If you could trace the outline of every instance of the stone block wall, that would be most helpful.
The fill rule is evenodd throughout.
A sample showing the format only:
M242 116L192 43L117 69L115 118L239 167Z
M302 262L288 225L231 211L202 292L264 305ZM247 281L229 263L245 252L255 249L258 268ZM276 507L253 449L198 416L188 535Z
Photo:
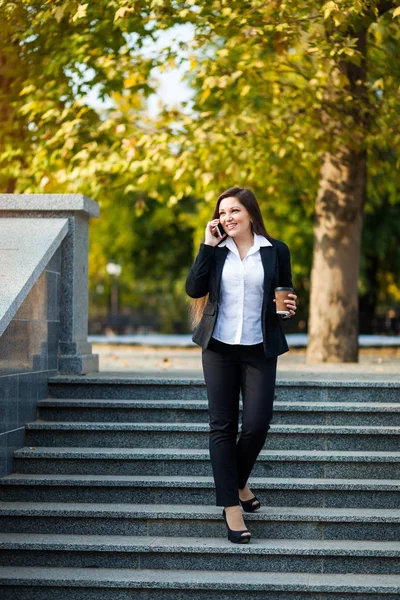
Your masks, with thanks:
M60 288L61 248L59 248L39 277L0 339L0 477L11 472L13 451L24 446L24 427L26 422L36 420L37 401L47 397L47 382L49 377L57 374L58 347L60 323Z

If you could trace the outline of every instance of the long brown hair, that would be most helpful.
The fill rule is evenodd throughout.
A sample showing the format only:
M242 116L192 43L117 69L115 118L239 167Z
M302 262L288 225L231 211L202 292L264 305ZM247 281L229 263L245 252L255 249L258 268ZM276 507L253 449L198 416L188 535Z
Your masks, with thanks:
M217 202L213 214L212 219L216 219L219 218L219 209L221 201L226 198L233 197L237 198L241 204L245 207L249 214L252 222L252 233L261 235L269 239L269 236L266 230L260 208L254 193L249 188L233 187L228 189L218 196ZM208 294L201 298L196 298L191 301L190 308L191 324L193 328L197 326L201 319L204 308L208 300Z

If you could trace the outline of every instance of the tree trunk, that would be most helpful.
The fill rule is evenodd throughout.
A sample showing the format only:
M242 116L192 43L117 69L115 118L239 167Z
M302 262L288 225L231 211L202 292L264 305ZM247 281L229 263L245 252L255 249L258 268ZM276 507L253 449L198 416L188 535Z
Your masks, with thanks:
M363 211L366 192L366 151L357 154L345 147L333 157L329 152L325 155L321 169L319 189L317 197L314 233L314 250L311 280L310 315L309 322L309 340L307 354L307 362L358 362L358 283Z
M332 87L332 99L337 108L337 114L322 116L325 123L334 118L336 133L343 142L325 153L321 164L319 187L316 200L314 232L314 248L311 280L310 313L309 317L307 362L358 362L358 338L359 322L358 289L363 210L366 199L367 167L367 157L364 142L370 123L370 117L366 83L367 29L369 25L365 24L357 33L357 48L363 58L359 65L344 60L337 65L340 71L345 74L349 82L342 95L351 94L355 102L348 110L340 95ZM329 40L330 33L326 32Z

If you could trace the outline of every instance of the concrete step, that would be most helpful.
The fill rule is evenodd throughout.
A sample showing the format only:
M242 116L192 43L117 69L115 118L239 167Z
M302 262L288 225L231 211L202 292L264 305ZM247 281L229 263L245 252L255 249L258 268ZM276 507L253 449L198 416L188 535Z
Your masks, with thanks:
M41 421L26 425L26 447L15 452L15 468L21 471L0 480L0 597L4 600L123 600L134 597L140 600L243 600L351 600L400 599L400 385L387 383L277 381L274 422L249 484L264 505L258 513L246 515L246 522L253 534L251 544L242 546L229 543L219 507L214 507L215 493L208 452L208 416L204 381L145 380L96 374L87 376L58 376L50 381L50 398L39 405Z
M132 600L133 596L137 600L195 600L240 600L244 598L254 600L351 600L398 600L400 591L400 575L339 574L317 573L235 572L218 570L212 571L208 568L203 571L124 569L72 568L21 567L0 567L0 583L3 600L49 600L53 598L60 600Z
M37 422L26 424L26 445L31 446L130 447L153 447L208 448L209 426L205 423L85 423L63 422ZM325 450L380 451L395 452L399 449L400 427L357 426L287 425L271 425L266 444L267 449Z
M393 574L400 575L400 542L391 542L319 540L298 540L252 539L250 545L231 544L224 535L219 538L200 538L102 535L20 534L0 534L0 566L26 566L96 568L106 568L111 566L117 569L131 568L156 569L206 570L211 564L216 565L223 571L263 571L267 569L278 572Z
M49 379L49 395L53 398L72 398L115 399L172 400L176 399L189 400L205 400L207 396L204 381L200 379L191 380L185 379L150 379L126 377L118 375L97 375L81 376L60 375ZM376 402L393 403L400 402L400 387L399 383L381 382L339 381L325 380L317 381L283 380L277 379L276 396L279 401L322 402Z
M38 406L40 419L50 421L93 422L169 422L173 423L208 422L208 404L206 400L136 400L66 399L46 399L39 402ZM275 401L273 423L320 425L400 426L400 403L322 402L287 402Z
M73 534L85 535L154 536L213 538L225 537L226 531L221 516L221 509L215 506L169 505L114 504L37 502L0 502L0 516L2 527L2 533ZM400 538L400 514L399 510L330 508L284 507L264 506L254 514L246 514L245 518L254 538L277 539L287 539L316 540L369 540L398 542Z
M90 502L156 504L215 504L214 482L210 477L169 476L63 475L34 475L12 474L0 479L0 501L71 502ZM340 508L377 508L398 509L400 501L400 480L355 479L265 478L252 477L248 483L264 505L279 506L298 506Z
M148 448L32 447L25 447L14 452L14 471L19 473L70 474L140 475L187 475L212 476L212 471L209 453L206 449L174 448L156 449ZM400 452L368 452L288 450L264 450L260 453L252 473L254 477L287 477L337 478L400 479Z

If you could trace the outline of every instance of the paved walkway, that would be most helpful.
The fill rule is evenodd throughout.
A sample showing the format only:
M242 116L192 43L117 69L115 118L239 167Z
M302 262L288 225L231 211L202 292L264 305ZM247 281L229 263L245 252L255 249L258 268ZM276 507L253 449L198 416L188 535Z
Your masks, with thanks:
M100 356L100 373L92 374L98 376L109 376L113 374L120 376L154 378L177 378L202 379L201 352L200 348L157 348L142 346L126 346L94 344L92 350ZM372 349L361 349L359 363L349 363L314 365L305 363L305 351L293 350L281 356L278 361L278 379L314 380L373 381L386 381L400 383L400 348Z

